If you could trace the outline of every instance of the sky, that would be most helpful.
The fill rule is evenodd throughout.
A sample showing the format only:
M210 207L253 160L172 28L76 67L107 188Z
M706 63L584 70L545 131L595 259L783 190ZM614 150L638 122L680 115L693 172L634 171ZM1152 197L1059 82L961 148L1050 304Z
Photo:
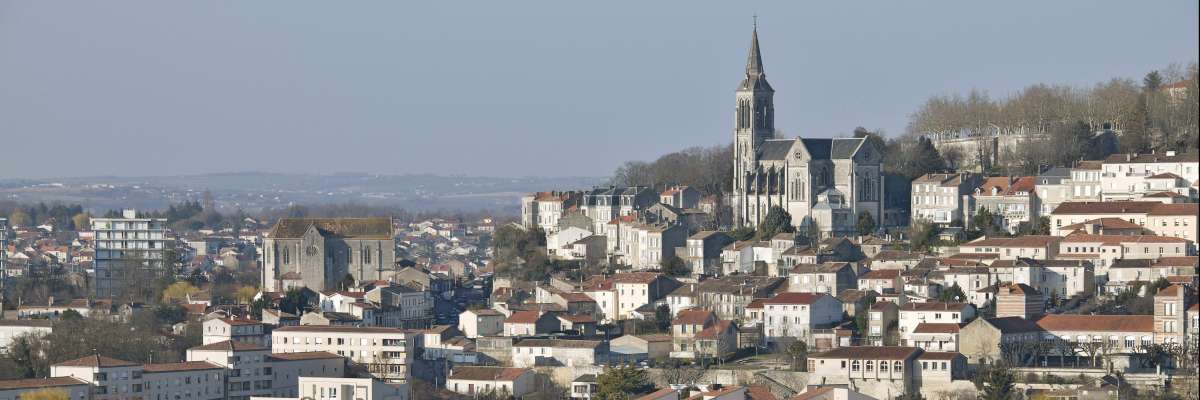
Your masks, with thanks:
M311 173L358 172L389 174L424 173L479 176L606 176L626 160L647 160L688 147L724 144L732 140L734 90L743 75L753 16L757 15L766 73L775 90L776 124L787 136L830 137L849 134L857 125L902 134L911 113L929 96L979 90L1003 97L1036 82L1089 85L1115 77L1141 78L1147 71L1198 59L1198 1L857 1L853 2L561 1L374 1L332 2L275 0L191 2L155 0L50 2L0 0L0 178L167 175L249 171Z

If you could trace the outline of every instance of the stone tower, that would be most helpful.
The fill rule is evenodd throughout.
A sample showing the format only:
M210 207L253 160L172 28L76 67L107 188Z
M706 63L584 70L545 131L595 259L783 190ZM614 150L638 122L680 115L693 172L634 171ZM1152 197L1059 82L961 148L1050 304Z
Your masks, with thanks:
M774 125L773 89L767 81L762 60L756 26L753 33L744 76L736 91L735 132L734 149L734 178L733 189L734 193L747 193L748 175L755 170L758 157L757 153L763 141L773 137Z

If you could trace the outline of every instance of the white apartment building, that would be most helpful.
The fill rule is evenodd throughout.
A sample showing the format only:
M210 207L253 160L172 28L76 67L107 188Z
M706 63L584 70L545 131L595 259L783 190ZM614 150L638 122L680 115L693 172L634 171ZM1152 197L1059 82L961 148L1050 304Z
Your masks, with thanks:
M404 329L380 327L320 326L290 326L275 329L272 333L272 350L277 353L326 352L337 354L356 364L365 365L375 377L389 381L407 381L411 375L408 367L412 365L414 352L419 334Z
M238 318L215 318L203 322L202 327L203 332L202 341L204 345L226 341L236 341L266 347L270 347L269 336L265 334L264 325L261 321Z
M1200 179L1200 153L1187 153L1181 154L1174 151L1168 151L1162 154L1114 154L1105 159L1101 170L1102 192L1102 200L1107 201L1136 199L1152 193L1167 191L1193 196L1188 192L1192 183Z
M1051 233L1057 236L1065 236L1076 231L1072 225L1108 218L1121 219L1145 228L1160 236L1176 237L1196 241L1197 215L1200 211L1200 203L1167 204L1153 201L1114 201L1112 202L1067 202L1060 205L1051 215Z
M966 303L950 303L932 302L922 303L908 302L899 308L898 328L901 336L906 337L915 330L916 326L923 323L951 323L960 324L971 320L975 315L975 307Z
M603 354L606 350L603 342L594 340L535 339L522 339L512 345L511 359L513 367L556 366L584 366L595 365L602 360Z
M299 376L318 376L339 377L345 374L345 358L326 352L314 352L279 354L272 354L268 348L246 343L226 341L190 348L186 353L188 361L205 361L225 368L225 389L228 399L245 400L253 397L296 396L298 389L297 385Z
M765 341L770 344L785 343L793 338L806 341L809 345L813 345L812 335L813 329L828 328L842 319L842 303L838 299L823 293L798 293L788 292L779 294L763 301L763 322Z
M53 321L46 319L18 320L6 320L0 320L0 349L7 349L14 339L20 336L29 335L46 335L51 333L53 328Z
M979 174L969 173L957 173L953 174L939 173L933 173L920 176L912 182L911 193L911 219L916 220L925 220L943 226L962 226L971 207L971 195L976 187L982 184L982 178Z
M1129 259L1144 259L1155 260L1159 258L1189 256L1195 245L1190 240L1174 237L1143 235L1102 235L1075 233L1062 238L1058 259L1090 261L1096 268L1094 272L1098 275L1107 275L1110 267L1116 260Z
M159 364L139 364L96 355L63 362L51 366L51 376L58 378L70 377L91 385L91 399L152 400L169 400L189 398L199 400L225 399L225 384L226 370L221 366L203 361L193 361Z
M173 260L164 260L165 249L171 243L166 234L166 219L156 218L139 218L135 209L123 210L121 218L91 218L91 227L94 233L94 277L96 296L100 298L110 298L118 294L123 287L125 272L130 268L140 268L158 274L174 273L166 269L173 265Z
M635 318L634 313L636 309L664 298L680 284L676 281L656 272L632 272L628 273L617 273L612 276L613 288L617 305L616 314L617 318Z
M989 287L998 282L994 275L991 274L988 268L982 267L953 267L943 271L943 277L942 284L944 288L949 288L956 285L963 291L967 298L957 300L963 302L969 302L974 305L979 306L985 305L991 298L991 293L980 290Z

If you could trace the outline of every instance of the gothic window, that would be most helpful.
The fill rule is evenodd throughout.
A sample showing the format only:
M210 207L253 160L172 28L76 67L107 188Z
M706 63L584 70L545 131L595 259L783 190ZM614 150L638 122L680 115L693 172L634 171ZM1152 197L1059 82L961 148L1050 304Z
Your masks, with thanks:
M370 250L371 249L367 248L363 250L363 259L362 263L365 264L370 264L371 262L371 255Z
M286 264L290 264L290 253L289 248L288 246L284 246L283 251L283 263Z
M315 256L319 253L317 246L315 245L311 245L307 248L306 252L306 256Z

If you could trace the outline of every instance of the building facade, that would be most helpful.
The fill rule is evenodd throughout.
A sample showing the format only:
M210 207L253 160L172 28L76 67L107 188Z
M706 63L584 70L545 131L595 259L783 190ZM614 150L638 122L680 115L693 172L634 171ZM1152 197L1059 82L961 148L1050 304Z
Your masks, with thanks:
M95 293L98 298L111 298L120 294L127 282L134 282L141 273L148 272L156 276L172 273L169 268L173 267L173 260L165 260L166 250L171 242L166 235L166 219L158 218L139 218L136 210L129 209L123 210L120 218L92 218L91 225L94 235L95 254L94 259Z
M755 29L743 79L735 93L734 172L730 201L736 226L757 226L772 207L781 207L791 215L793 225L800 227L816 223L824 235L852 232L860 212L868 213L879 222L883 213L883 177L880 165L882 151L865 138L802 138L784 139L775 137L773 96L775 92L766 79L757 33Z
M375 280L388 280L395 272L395 248L394 231L391 218L337 218L329 219L307 218L282 218L264 240L263 271L262 283L269 291L284 291L291 288L305 287L317 291L340 289L339 285L349 275L357 282Z

